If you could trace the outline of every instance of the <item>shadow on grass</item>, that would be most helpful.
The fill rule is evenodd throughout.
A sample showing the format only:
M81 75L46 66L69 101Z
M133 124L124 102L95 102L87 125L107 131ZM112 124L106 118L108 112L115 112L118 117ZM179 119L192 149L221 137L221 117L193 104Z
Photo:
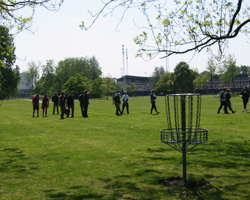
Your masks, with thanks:
M90 192L92 191L87 191L87 190L83 192L75 192L77 193L81 193L79 194L73 194L61 192L53 191L54 190L50 190L48 191L43 191L45 192L47 197L51 199L58 199L62 200L65 199L65 200L67 199L74 200L93 199L102 199L103 197L103 195L92 193ZM84 194L81 194L82 193Z
M177 164L181 174L182 167L180 157L168 156L166 152L174 151L170 147L162 148L153 148L145 150L146 154L142 157L137 154L138 158L132 164L128 160L123 164L129 169L122 174L111 177L106 177L96 180L102 187L100 192L95 189L95 184L88 186L76 185L70 186L63 191L53 189L44 191L48 199L74 200L87 199L107 199L111 200L126 199L148 200L157 199L174 199L191 200L195 199L204 200L221 200L225 199L225 193L230 193L230 196L239 195L239 199L248 199L250 192L245 190L250 184L250 176L244 176L244 173L231 173L229 172L245 169L249 171L249 163L250 147L249 142L244 142L240 144L235 142L224 142L224 143L213 145L205 145L201 148L194 149L188 156L193 157L191 161L188 158L188 165L193 163L204 170L204 179L210 183L199 187L189 188L183 186L171 187L167 187L159 183L159 181L170 177L177 176L177 174L163 174L162 166L158 166L160 161L166 162L166 168L168 163ZM21 150L13 148L0 150L0 155L4 157L4 161L0 167L0 172L12 169L19 170L23 170L27 169L28 159ZM217 183L213 183L217 180L225 178L235 180L228 184L222 183L219 187ZM227 173L223 173L209 174L208 169L213 169L217 172L231 170ZM216 180L213 182L209 180Z
M110 194L105 198L114 200L123 199L138 199L142 200L163 199L205 199L209 200L214 199L222 199L220 197L222 192L215 187L211 185L207 185L203 187L191 188L185 188L184 186L172 187L166 187L156 182L162 178L161 176L154 176L153 181L146 178L144 181L139 181L138 183L137 177L131 176L130 180L122 178L118 176L114 179L109 181L105 180L106 187L105 188ZM147 177L147 171L143 176Z
M113 178L102 180L106 185L105 189L109 191L109 199L157 199L178 199L189 200L193 199L208 200L213 199L217 200L238 196L238 199L247 199L250 195L250 190L246 188L250 185L250 176L244 175L244 172L238 174L237 171L244 169L249 170L250 168L249 158L250 146L247 141L240 144L236 142L225 142L217 145L208 145L204 148L201 148L193 151L190 156L195 156L196 158L188 162L195 162L198 168L203 168L204 172L203 181L207 184L191 187L186 187L179 185L176 187L166 187L159 183L159 181L176 175L177 174L162 174L162 170L157 168L157 164L152 164L152 161L162 160L164 161L178 163L178 167L180 167L180 173L182 173L182 165L180 165L181 161L177 161L173 156L168 158L166 155L166 149L162 148L154 149L147 149L146 152L150 154L148 157L144 157L133 164L127 162L127 167L131 168L131 174L113 177ZM212 169L219 173L214 174L210 174L206 169ZM222 180L226 180L225 184ZM160 153L165 153L161 155Z
M21 173L27 173L31 174L32 172L32 170L36 170L37 168L34 163L31 163L29 159L30 158L27 158L23 151L17 148L6 148L0 151L1 160L0 171L5 173L9 171L15 171Z
M226 142L220 141L220 143L202 145L202 148L196 148L192 151L187 153L187 157L191 156L193 159L194 155L198 161L197 160L197 165L199 165L206 169L216 168L221 169L232 169L237 170L238 168L242 168L246 167L246 169L250 167L248 158L250 157L250 142L246 141L241 143L233 142ZM189 160L186 161L189 162Z

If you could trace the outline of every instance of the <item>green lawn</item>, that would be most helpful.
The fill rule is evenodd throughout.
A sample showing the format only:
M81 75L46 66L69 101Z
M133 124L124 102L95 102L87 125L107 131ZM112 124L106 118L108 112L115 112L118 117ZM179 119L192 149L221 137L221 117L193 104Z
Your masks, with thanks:
M0 101L0 200L14 200L67 199L71 200L90 199L139 199L144 200L167 199L173 200L178 199L205 199L209 200L220 199L250 199L250 133L249 128L250 114L242 113L242 103L239 97L231 98L232 106L238 112L228 115L216 113L219 106L219 98L212 96L202 96L202 105L201 127L208 129L209 142L197 146L194 150L187 155L187 174L197 178L203 178L210 183L205 186L192 189L181 187L170 188L157 183L161 180L171 177L182 177L182 154L160 142L160 130L166 128L165 97L158 97L156 105L161 113L157 115L150 115L150 104L149 97L142 97L130 98L130 115L115 116L115 108L110 99L90 99L89 118L82 118L78 101L75 102L75 118L67 118L61 121L59 115L52 115L52 103L49 109L49 113L47 118L42 117L40 108L40 118L32 118L32 105L30 100L8 100Z

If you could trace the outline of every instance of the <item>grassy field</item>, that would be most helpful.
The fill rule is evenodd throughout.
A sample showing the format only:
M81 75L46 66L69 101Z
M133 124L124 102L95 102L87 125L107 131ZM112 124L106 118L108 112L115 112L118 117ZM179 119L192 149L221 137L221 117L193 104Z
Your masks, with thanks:
M210 183L206 186L194 188L167 187L157 182L165 178L182 176L182 154L160 142L160 130L166 128L165 97L158 97L156 106L161 113L157 115L150 115L150 106L149 97L142 97L130 98L130 115L115 116L115 108L111 100L99 99L91 100L89 108L89 118L81 118L79 103L75 101L75 118L67 118L61 121L59 115L52 115L52 103L47 118L41 117L41 109L39 118L32 118L32 105L30 100L8 100L0 101L0 200L35 200L52 199L56 200L104 199L108 200L129 199L152 200L165 199L169 200L180 199L192 200L197 199L207 200L226 199L232 200L243 199L250 199L250 133L249 128L250 114L242 113L242 103L239 97L231 98L232 106L238 112L228 115L216 113L219 106L219 98L212 96L202 96L202 105L201 127L208 129L209 139L207 143L199 145L187 155L187 175L196 178L203 178Z

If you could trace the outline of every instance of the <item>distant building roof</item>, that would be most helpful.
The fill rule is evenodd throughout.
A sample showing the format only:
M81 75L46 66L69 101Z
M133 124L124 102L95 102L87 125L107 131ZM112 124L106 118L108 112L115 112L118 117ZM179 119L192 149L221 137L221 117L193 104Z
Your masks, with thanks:
M150 81L150 77L133 76L127 75L117 79L117 83L119 86L123 86L126 90L127 89L132 85L130 84L135 84L136 86L136 91L149 91L151 90Z
M122 77L117 79L117 81L123 81L124 79L133 81L137 80L142 81L149 81L151 77L147 77L137 76L126 75Z

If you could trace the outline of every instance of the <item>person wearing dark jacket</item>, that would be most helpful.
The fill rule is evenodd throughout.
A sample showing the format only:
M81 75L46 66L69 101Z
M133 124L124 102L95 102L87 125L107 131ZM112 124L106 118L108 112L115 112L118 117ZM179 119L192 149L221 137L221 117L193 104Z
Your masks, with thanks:
M68 110L67 117L69 117L70 111L71 109L71 116L73 119L74 115L74 95L72 91L70 95L70 96L67 97L67 102Z
M113 104L115 104L116 110L116 114L117 116L122 115L122 113L120 109L120 105L121 103L119 93L118 92L114 94L116 95L113 97Z
M84 92L85 93L83 90L82 94L79 95L79 99L81 111L82 117L84 117L84 94L85 96Z
M219 93L220 101L220 105L217 112L219 114L221 109L222 109L223 106L224 108L224 112L225 114L229 114L227 110L227 106L226 97L227 89L225 88Z
M236 111L235 112L232 108L230 98L231 100L231 93L230 95L231 90L229 89L227 89L226 98L226 103L229 110L234 114Z
M249 91L246 85L245 85L243 90L241 92L241 97L243 101L243 108L242 112L246 112L247 114L247 105L249 98Z
M52 98L52 102L54 103L53 110L53 114L55 114L55 109L57 109L57 114L59 114L58 103L59 105L59 98L57 94L57 92L55 92L53 97Z
M86 90L84 91L83 91L81 95L79 97L80 105L81 109L82 117L86 117L84 118L88 117L88 105L90 104L89 101L89 94L87 90Z
M155 94L155 90L153 89L152 88L150 97L151 105L151 109L150 114L153 114L153 110L156 110L154 111L158 114L161 112L158 112L156 106L155 102L156 98L157 98Z
M84 95L83 101L84 113L84 117L87 118L88 116L88 105L90 104L89 101L89 94L87 90L85 90Z
M65 109L66 99L64 91L63 93L62 91L60 97L59 95L59 100L61 111L61 119L64 119L64 115Z

